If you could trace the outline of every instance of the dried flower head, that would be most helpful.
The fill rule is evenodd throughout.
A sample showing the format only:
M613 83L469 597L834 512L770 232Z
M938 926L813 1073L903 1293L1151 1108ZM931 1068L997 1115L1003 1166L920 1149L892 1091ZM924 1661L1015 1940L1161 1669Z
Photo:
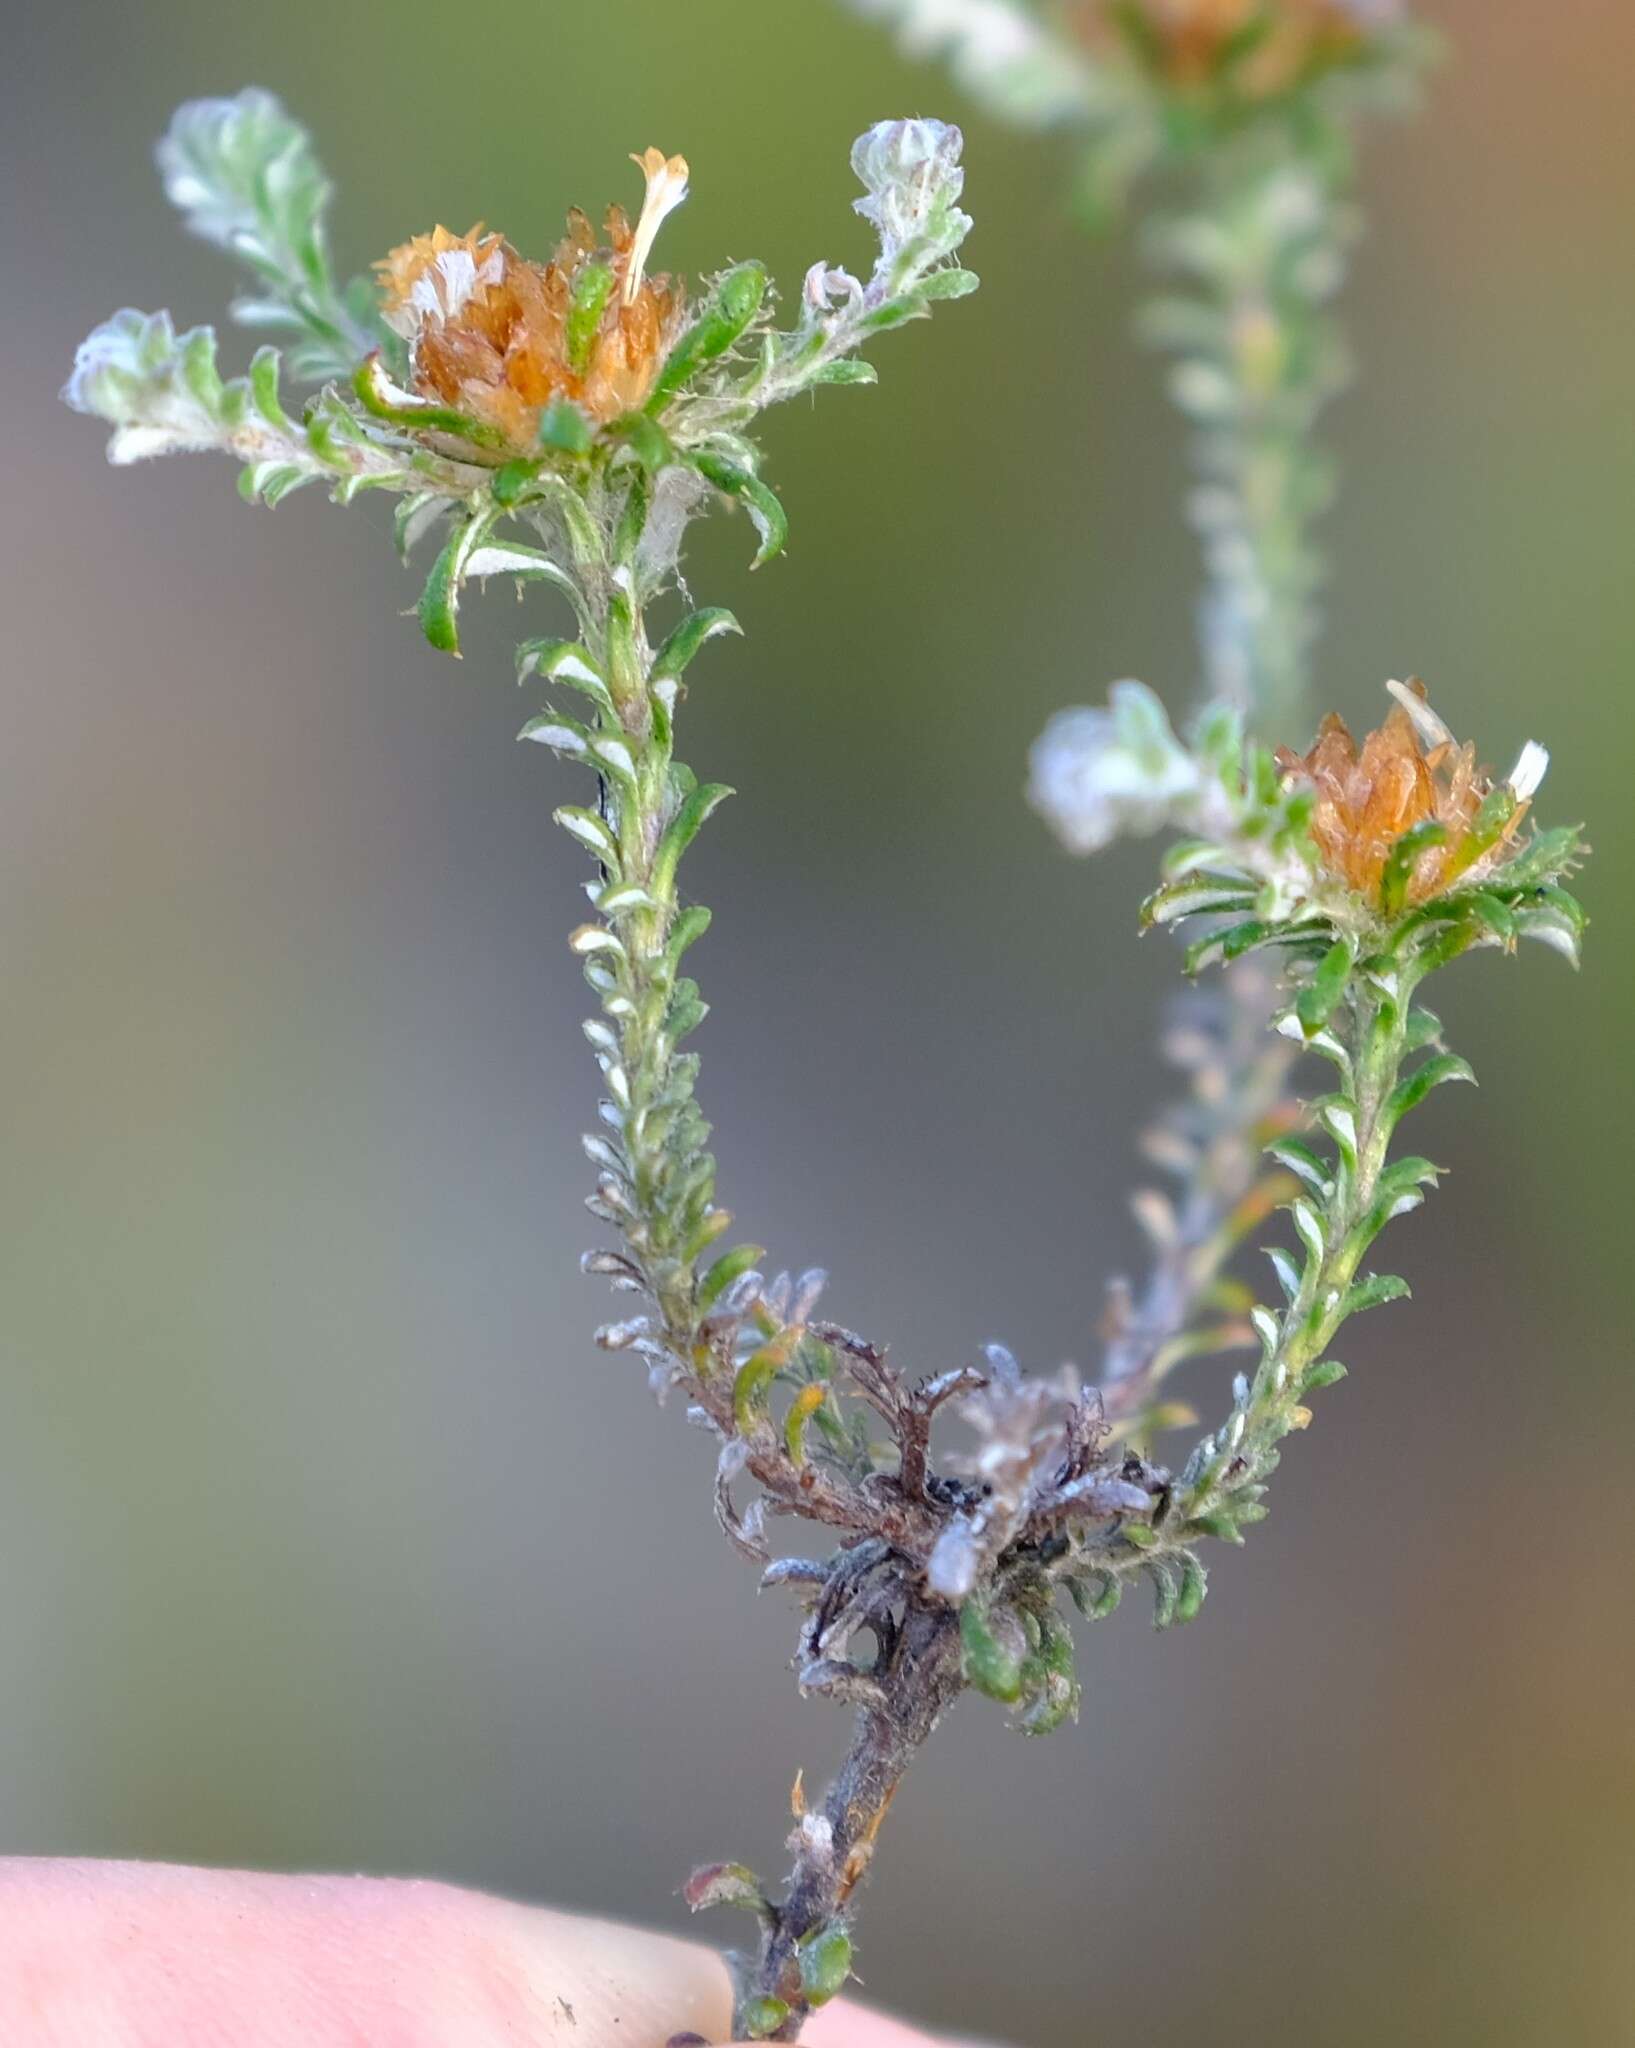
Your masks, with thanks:
M1310 828L1327 873L1355 893L1376 900L1392 852L1406 834L1435 826L1408 871L1405 901L1414 906L1434 898L1458 880L1476 881L1511 857L1515 837L1549 759L1544 749L1528 741L1507 784L1513 803L1494 837L1478 829L1478 820L1496 785L1476 764L1474 746L1460 744L1428 704L1425 686L1416 680L1387 685L1396 701L1385 721L1358 745L1341 717L1329 713L1310 752L1302 758L1285 747L1276 756L1285 775L1309 778L1317 794Z
M570 211L567 232L548 264L537 264L520 255L503 237L476 227L457 237L441 226L395 249L379 264L385 318L411 345L411 383L416 394L453 407L498 432L507 448L522 454L536 448L542 412L556 400L572 402L595 427L642 406L680 326L685 293L678 281L646 275L646 263L662 220L686 196L686 160L650 148L636 160L648 180L645 201L635 225L617 204L606 215L600 242L583 212Z
M1128 0L1116 7L1107 0L1092 0L1083 10L1087 31L1104 40L1109 20L1115 19L1165 85L1191 91L1228 79L1236 98L1271 99L1364 53L1371 33L1401 15L1397 0Z

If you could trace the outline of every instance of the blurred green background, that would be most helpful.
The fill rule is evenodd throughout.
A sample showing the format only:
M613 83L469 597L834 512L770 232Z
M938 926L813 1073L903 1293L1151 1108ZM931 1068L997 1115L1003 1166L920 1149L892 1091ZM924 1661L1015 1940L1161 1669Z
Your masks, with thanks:
M356 267L415 229L482 218L543 251L566 204L632 196L627 152L655 142L692 158L695 188L662 253L689 273L759 253L792 291L811 260L866 261L845 150L882 113L951 112L965 121L979 297L881 344L881 387L790 408L769 433L795 536L787 558L749 580L747 530L718 520L694 544L692 588L748 627L695 670L686 757L743 792L699 845L690 880L718 921L696 961L716 1011L701 1041L727 1199L780 1259L834 1269L833 1311L929 1370L999 1336L1036 1364L1092 1356L1103 1279L1138 1256L1125 1208L1137 1121L1166 1085L1151 1043L1174 955L1132 929L1151 849L1069 863L1020 803L1024 748L1050 710L1135 672L1182 704L1191 692L1194 551L1177 518L1181 440L1128 329L1140 277L1125 241L1089 247L1066 216L1063 146L1007 133L823 0L240 6L153 0L31 10L8 30L5 347L7 701L0 801L0 1841L4 1848L425 1872L674 1926L689 1864L729 1854L775 1869L790 1774L822 1775L845 1729L783 1671L794 1619L722 1546L708 1514L708 1447L587 1342L604 1297L580 1277L585 994L562 941L580 906L576 855L549 823L574 774L513 737L506 604L476 604L461 668L421 644L378 508L246 510L221 462L106 471L96 428L54 402L78 338L121 303L219 318L229 275L167 217L148 153L178 98L262 82L310 120L339 185L337 253ZM873 1885L860 1962L872 1992L933 2021L1023 2041L1522 2044L1635 2039L1635 1636L1630 1589L1629 1055L1635 487L1630 16L1616 0L1436 9L1455 47L1425 118L1371 135L1368 238L1348 303L1363 379L1334 417L1345 466L1323 694L1357 721L1411 668L1495 762L1533 734L1555 750L1545 811L1593 824L1589 965L1485 956L1450 977L1439 1005L1485 1086L1432 1106L1422 1141L1454 1174L1390 1254L1419 1296L1348 1333L1352 1377L1285 1461L1268 1526L1221 1563L1201 1622L1160 1640L1130 1608L1086 1641L1084 1721L1046 1744L1018 1742L984 1702L961 1706L899 1803Z

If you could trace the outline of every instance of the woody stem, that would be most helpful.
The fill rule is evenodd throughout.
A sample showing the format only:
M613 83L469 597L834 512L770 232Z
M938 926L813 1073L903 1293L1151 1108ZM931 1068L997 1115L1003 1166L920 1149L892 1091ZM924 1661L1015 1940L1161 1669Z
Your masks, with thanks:
M743 1986L743 2004L775 1998L789 2007L789 2018L767 2038L782 2042L796 2041L813 2004L802 1987L801 1954L803 1946L842 1916L872 1857L876 1837L908 1766L963 1687L958 1620L953 1611L912 1596L889 1649L874 1673L880 1695L859 1710L848 1752L819 1809L798 1829L796 1858L785 1896L767 1922L758 1964Z

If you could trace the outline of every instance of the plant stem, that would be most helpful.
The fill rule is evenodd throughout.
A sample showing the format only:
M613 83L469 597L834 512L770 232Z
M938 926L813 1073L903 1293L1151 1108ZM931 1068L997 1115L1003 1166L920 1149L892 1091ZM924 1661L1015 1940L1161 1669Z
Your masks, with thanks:
M1292 1126L1299 1112L1287 1093L1294 1048L1268 1029L1276 998L1275 982L1261 962L1244 960L1228 971L1221 986L1190 992L1186 1010L1169 1028L1165 1051L1191 1077L1188 1095L1168 1108L1147 1139L1156 1157L1181 1179L1175 1202L1162 1202L1152 1264L1137 1296L1121 1284L1112 1294L1099 1388L1103 1418L1122 1435L1139 1429L1171 1369L1185 1358L1241 1339L1241 1318L1200 1330L1203 1318L1221 1295L1224 1269L1246 1234L1295 1190L1288 1175L1268 1170L1263 1148L1272 1136Z
M784 1899L766 1920L761 1951L745 1996L779 1999L790 2007L790 2017L769 2039L794 2042L809 2008L801 1983L801 1945L842 1916L872 1857L875 1840L905 1772L963 1686L957 1616L949 1608L911 1600L885 1662L874 1673L881 1689L878 1701L859 1709L849 1750L816 1815L805 1818L792 1838L797 1856Z
M1405 967L1394 995L1354 982L1347 1003L1345 1048L1334 1043L1345 1081L1341 1091L1327 1099L1329 1129L1336 1134L1338 1157L1320 1198L1294 1204L1298 1224L1302 1208L1310 1220L1300 1232L1308 1255L1281 1317L1260 1310L1263 1357L1252 1378L1240 1379L1234 1411L1224 1426L1197 1447L1166 1515L1154 1522L1157 1541L1112 1562L1113 1568L1134 1571L1163 1553L1179 1554L1201 1534L1235 1533L1238 1525L1259 1519L1261 1482L1276 1468L1278 1440L1310 1419L1302 1401L1338 1329L1355 1307L1348 1295L1379 1222L1376 1211L1392 1130L1386 1111L1409 1048L1409 1016L1416 975Z
M636 1345L683 1388L738 1464L760 1484L773 1511L796 1514L909 1561L909 1575L921 1570L942 1524L920 1480L866 1489L794 1452L766 1414L746 1411L734 1362L737 1317L704 1300L698 1251L731 1220L713 1205L714 1164L704 1148L708 1130L692 1103L692 1061L679 1055L669 1020L678 995L676 860L668 842L682 786L673 762L670 691L658 681L639 600L633 552L604 575L586 575L586 649L608 686L592 745L596 760L618 764L604 771L601 816L613 838L598 906L606 922L575 935L606 1019L590 1026L606 1080L605 1135L589 1141L604 1170L593 1208L620 1225L625 1252L590 1254L592 1266L649 1295L658 1314L604 1333L604 1341ZM743 1983L743 1998L778 1999L789 2011L765 2037L792 2041L813 2003L802 1980L802 1944L837 1923L871 1856L874 1840L908 1763L963 1685L957 1613L905 1589L872 1624L880 1650L870 1672L839 1666L837 1692L861 1701L850 1750L823 1803L795 1834L796 1863L782 1905L766 1904L762 1952ZM743 1549L757 1545L729 1510L722 1523Z
M1319 622L1317 599L1323 567L1310 530L1331 497L1330 465L1312 446L1316 420L1345 378L1345 354L1326 304L1341 280L1352 229L1332 157L1342 147L1332 136L1298 136L1281 128L1245 136L1212 152L1198 171L1199 192L1189 208L1160 225L1153 239L1157 257L1191 287L1153 303L1143 322L1149 337L1177 355L1173 394L1194 425L1192 520L1203 547L1207 581L1198 616L1206 698L1233 702L1274 737L1289 731L1303 709Z

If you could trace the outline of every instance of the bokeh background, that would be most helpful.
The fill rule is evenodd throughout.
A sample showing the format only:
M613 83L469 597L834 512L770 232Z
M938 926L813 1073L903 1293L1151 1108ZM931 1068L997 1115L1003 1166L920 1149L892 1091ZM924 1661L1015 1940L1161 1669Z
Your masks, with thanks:
M813 257L865 258L845 147L883 112L952 110L965 120L980 296L881 345L879 390L829 393L769 429L794 545L751 581L744 529L719 520L694 545L693 587L750 629L697 668L686 754L739 789L689 867L718 924L696 960L716 1010L701 1042L728 1200L780 1257L835 1270L834 1311L930 1369L1000 1336L1037 1364L1091 1356L1103 1279L1138 1256L1124 1204L1142 1107L1165 1090L1151 1026L1174 956L1132 929L1151 849L1069 863L1020 803L1024 748L1049 711L1131 672L1186 700L1195 558L1176 515L1181 439L1128 329L1141 278L1124 239L1087 246L1065 212L1062 146L1005 132L822 0L486 1L67 4L14 17L4 87L5 710L0 795L0 1842L6 1848L427 1873L674 1926L689 1864L722 1853L776 1868L789 1776L833 1761L844 1723L784 1671L794 1616L722 1547L708 1513L708 1447L587 1341L604 1300L580 1275L585 994L561 940L580 903L574 851L549 824L573 772L513 737L506 604L475 604L461 668L421 644L379 507L244 509L225 463L105 470L97 430L55 403L75 342L120 303L217 317L229 276L168 218L148 152L178 98L263 82L311 120L338 183L337 251L357 266L416 228L483 217L543 249L566 203L629 193L628 149L686 149L695 189L663 252L689 272L757 252L791 288ZM1628 1197L1634 484L1631 21L1618 0L1440 7L1454 50L1424 118L1373 133L1366 176L1372 224L1348 303L1364 377L1334 418L1345 462L1324 695L1367 720L1385 674L1417 669L1495 761L1535 734L1555 749L1546 809L1594 823L1589 965L1484 956L1450 978L1439 1004L1485 1085L1432 1104L1421 1141L1455 1171L1390 1254L1419 1297L1348 1332L1352 1377L1285 1461L1268 1526L1220 1564L1200 1623L1156 1639L1136 1602L1086 1640L1083 1724L1028 1745L984 1702L961 1706L899 1803L873 1885L861 1966L874 1992L933 2023L1045 2041L1524 2044L1635 2039L1635 1657L1628 1503L1635 1480Z

